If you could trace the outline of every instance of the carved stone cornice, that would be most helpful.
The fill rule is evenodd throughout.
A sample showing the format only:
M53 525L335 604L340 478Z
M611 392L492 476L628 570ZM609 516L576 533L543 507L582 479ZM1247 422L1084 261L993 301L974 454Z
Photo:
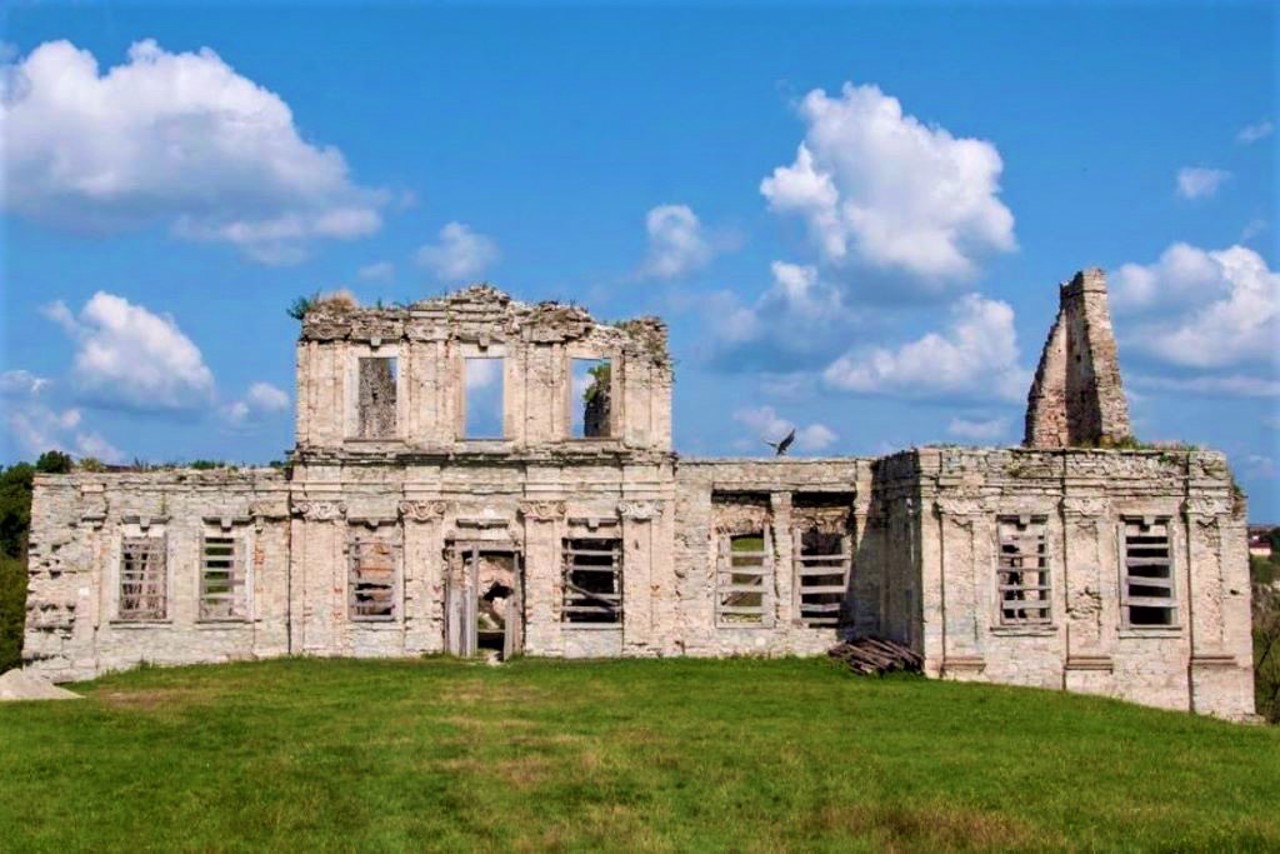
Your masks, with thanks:
M1231 515L1233 508L1232 503L1228 497L1203 495L1188 497L1185 501L1182 508L1185 515L1210 517L1225 516Z
M1109 509L1109 502L1105 497L1082 496L1068 496L1061 499L1061 509L1064 516L1087 517L1097 518L1107 516Z
M518 502L518 509L521 515L527 520L546 522L556 521L564 518L566 511L565 501L524 501Z
M419 500L417 501L400 501L397 506L402 519L418 522L437 522L443 519L448 510L448 502L443 500Z
M740 535L761 534L771 523L771 514L768 508L756 505L726 503L728 504L713 505L714 528L717 534Z
M838 535L848 533L850 526L850 511L840 508L795 508L792 512L792 524L793 528L806 531L815 530L820 533Z
M617 506L618 513L624 520L633 521L650 521L662 515L664 502L656 500L634 500L619 502Z
M347 510L346 503L339 501L298 501L293 504L292 508L294 515L300 516L306 521L335 521L345 516Z
M936 512L941 516L964 518L991 514L995 510L985 496L959 495L952 496L938 497L935 501Z
M284 499L266 499L251 502L249 508L249 515L257 519L287 519L290 513L288 502Z

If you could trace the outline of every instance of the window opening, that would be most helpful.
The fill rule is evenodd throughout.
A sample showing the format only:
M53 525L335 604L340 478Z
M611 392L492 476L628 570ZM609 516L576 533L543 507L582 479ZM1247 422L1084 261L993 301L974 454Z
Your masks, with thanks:
M721 540L722 548L717 576L717 617L720 625L759 625L765 622L767 591L766 582L771 570L769 539L766 531L726 536Z
M1132 626L1171 626L1176 624L1176 605L1171 553L1171 541L1168 519L1125 519L1124 524L1124 605L1128 624Z
M123 620L164 620L167 615L167 581L165 561L165 540L160 537L126 537L122 540L120 574L120 593L118 609L118 617Z
M397 557L397 549L393 543L377 539L358 539L350 544L349 596L349 618L354 621L389 621L395 619L395 588Z
M368 357L358 359L358 422L357 437L366 439L393 438L397 430L396 422L398 361L395 357Z
M796 588L799 601L799 618L804 625L818 627L838 625L847 587L851 556L848 547L848 539L844 534L823 532L812 528L799 533L797 539L800 545L799 555L795 559Z
M1040 518L1009 517L998 519L999 552L997 572L997 589L999 601L999 617L1001 625L1048 624L1051 620L1050 580L1046 548L1046 519Z
M622 568L621 541L617 539L576 538L563 540L563 599L562 620L567 623L619 623L622 619Z
M571 409L571 429L574 438L608 438L611 434L612 389L611 380L611 361L606 359L573 358L571 362L571 388L572 392Z
M500 357L466 357L465 362L464 439L504 438L504 359Z
M243 559L239 540L229 535L206 535L203 539L199 613L201 620L217 620L244 619L247 615L247 601Z

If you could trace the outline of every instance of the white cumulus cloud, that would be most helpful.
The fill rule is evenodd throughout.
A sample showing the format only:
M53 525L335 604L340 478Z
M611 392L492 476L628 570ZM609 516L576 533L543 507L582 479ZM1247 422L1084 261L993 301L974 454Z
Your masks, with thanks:
M903 111L899 101L874 86L845 84L838 98L816 89L803 98L799 112L809 126L792 165L777 168L759 187L774 211L803 217L825 260L839 265L852 260L873 268L905 272L921 279L941 281L973 277L980 255L1015 250L1014 216L998 197L1003 164L996 146L985 140L955 137L944 128L926 125Z
M1176 177L1176 190L1178 195L1186 199L1195 199L1212 197L1231 176L1230 172L1221 169L1198 167L1184 167L1179 170Z
M85 425L81 410L73 407L60 408L45 398L52 384L51 380L37 376L25 370L10 370L0 375L0 396L4 401L5 422L11 436L24 455L35 457L47 451L54 450L73 453L80 457L93 457L111 464L124 463L124 453Z
M1248 145L1268 137L1273 133L1274 129L1273 122L1264 120L1257 123L1248 125L1241 129L1237 134L1236 138L1239 143Z
M1009 419L1004 417L982 420L974 420L956 417L951 419L946 430L949 434L966 439L983 442L990 442L1007 435L1009 428Z
M244 397L225 406L223 410L224 415L232 424L240 425L252 421L258 421L273 414L286 410L290 404L290 398L288 394L275 386L265 382L256 382L251 384Z
M1250 363L1273 366L1280 349L1280 274L1270 270L1265 260L1254 250L1238 245L1219 251L1208 251L1185 244L1174 244L1152 265L1125 264L1117 273L1117 306L1119 310L1154 315L1150 320L1136 322L1122 338L1126 346L1171 365L1196 369L1218 369Z
M354 185L341 151L303 141L288 105L278 95L239 74L208 47L193 53L169 53L151 39L132 44L126 62L102 72L94 55L66 41L49 41L4 69L0 116L6 149L3 159L4 205L9 211L56 226L105 231L164 222L183 238L231 243L253 259L274 264L300 261L314 240L358 238L379 230L385 193Z
M199 408L210 404L214 396L214 379L198 347L180 330L172 317L156 314L119 296L99 291L85 304L77 317L61 300L46 306L45 314L61 326L77 345L71 377L78 390L99 404L143 410L175 410Z
M837 389L859 393L876 393L911 398L943 397L992 398L1013 401L1024 399L1029 385L1030 374L1020 367L1013 309L1006 303L969 293L961 298L951 308L952 321L942 333L932 332L895 350L879 347L866 352L849 352L830 364L823 373L825 382Z
M705 266L715 254L712 244L706 236L699 220L690 207L683 205L663 205L651 209L646 216L646 228L648 236L648 254L642 270L642 275L667 279L678 277Z
M847 304L840 288L822 276L816 266L774 261L771 265L771 285L752 304L743 304L735 293L727 291L712 294L704 306L708 326L712 329L722 358L740 366L764 367L774 370L826 358L841 347L849 329L858 322L858 316Z
M422 246L417 253L417 261L442 281L459 282L475 278L499 260L500 253L496 242L491 238L473 231L469 226L458 222L450 222L440 230L437 243Z
M794 449L804 452L817 452L827 449L839 439L838 434L824 424L816 423L800 426L789 420L780 417L771 405L752 408L740 408L733 413L733 419L747 427L762 443L761 447L766 448L764 441L778 442L795 428L796 432Z

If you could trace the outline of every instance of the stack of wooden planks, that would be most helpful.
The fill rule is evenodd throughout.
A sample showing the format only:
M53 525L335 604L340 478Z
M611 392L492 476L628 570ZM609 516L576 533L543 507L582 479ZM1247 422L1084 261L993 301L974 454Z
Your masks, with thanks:
M880 675L896 671L920 672L923 665L923 657L912 650L894 642L868 637L840 643L828 651L829 657L845 662L853 672L864 675Z

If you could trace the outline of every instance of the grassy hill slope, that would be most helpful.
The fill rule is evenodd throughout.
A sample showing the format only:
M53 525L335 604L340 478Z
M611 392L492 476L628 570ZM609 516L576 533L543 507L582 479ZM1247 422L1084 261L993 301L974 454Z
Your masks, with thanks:
M7 850L492 849L898 850L996 848L1280 850L1280 732L1052 692L926 681L918 678L858 679L821 660L635 661L568 663L528 660L494 668L453 661L287 660L171 670L146 669L76 686L88 701L0 706L0 847Z

